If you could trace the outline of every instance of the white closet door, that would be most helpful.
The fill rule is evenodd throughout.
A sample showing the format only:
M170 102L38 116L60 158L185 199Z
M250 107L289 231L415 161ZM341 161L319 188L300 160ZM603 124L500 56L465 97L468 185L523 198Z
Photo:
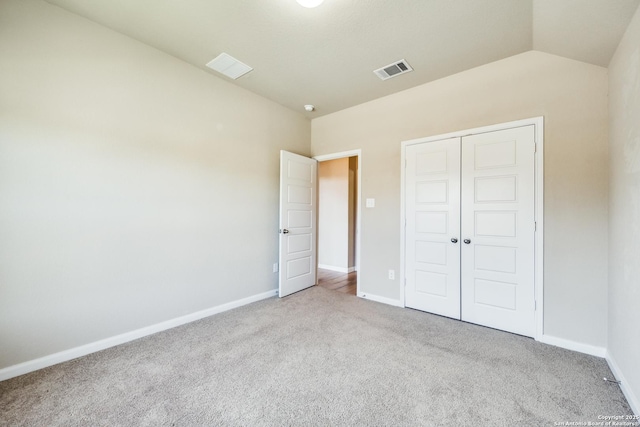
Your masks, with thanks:
M405 297L405 306L453 318L460 319L460 137L406 147L405 193L406 213L405 240L405 276L406 280Z
M462 213L461 248L462 320L527 336L535 336L534 257L534 125L462 137Z

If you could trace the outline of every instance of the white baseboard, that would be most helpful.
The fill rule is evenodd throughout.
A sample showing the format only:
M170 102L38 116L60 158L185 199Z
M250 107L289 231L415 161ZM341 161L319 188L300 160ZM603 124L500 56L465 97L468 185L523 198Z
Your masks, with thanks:
M631 388L627 380L612 356L608 351L606 355L606 360L616 380L621 381L620 385L621 389L627 400L631 408L635 415L640 415L640 400Z
M605 358L606 354L606 348L591 345L577 342L556 337L547 335L543 335L537 340L540 342L551 345L578 352L587 354L598 357Z
M318 268L333 271L344 273L350 273L354 271L356 271L356 267L349 267L347 268L328 265L322 264L318 264Z
M400 307L404 307L404 305L398 300L392 299L371 294L364 292L359 292L358 297L369 300L394 306Z
M77 347L1 369L0 370L0 381L2 381L80 357L134 340L204 318L277 295L277 289L266 292L193 313L115 336Z

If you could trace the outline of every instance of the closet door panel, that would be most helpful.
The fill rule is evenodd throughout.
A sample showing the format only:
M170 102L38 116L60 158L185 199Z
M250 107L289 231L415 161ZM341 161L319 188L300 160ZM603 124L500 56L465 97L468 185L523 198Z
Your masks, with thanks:
M462 137L462 155L461 240L461 280L462 320L532 337L535 333L534 256L534 125Z
M408 146L405 153L407 162L405 172L405 200L406 206L405 247L405 306L449 317L460 319L460 243L451 240L459 240L460 222L460 137L440 141Z

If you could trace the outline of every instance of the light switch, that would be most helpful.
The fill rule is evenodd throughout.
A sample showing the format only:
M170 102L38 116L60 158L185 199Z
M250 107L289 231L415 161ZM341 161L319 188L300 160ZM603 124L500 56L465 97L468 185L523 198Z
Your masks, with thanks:
M375 199L373 198L367 198L366 201L366 207L369 208L374 208L375 206Z

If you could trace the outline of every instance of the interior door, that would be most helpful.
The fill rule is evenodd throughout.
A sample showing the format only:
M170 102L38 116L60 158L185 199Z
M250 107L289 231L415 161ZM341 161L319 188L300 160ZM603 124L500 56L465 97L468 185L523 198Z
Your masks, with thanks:
M527 336L535 335L534 250L534 154L535 150L534 125L462 137L462 207L461 250L462 320Z
M460 319L460 146L460 138L452 138L444 140L421 144L406 146L405 191L406 215L405 234L405 276L406 280L405 293L405 306L453 318Z
M280 162L280 206L279 221L280 227L279 250L279 296L283 297L307 288L316 284L316 219L317 161L312 159L285 151L281 151Z

